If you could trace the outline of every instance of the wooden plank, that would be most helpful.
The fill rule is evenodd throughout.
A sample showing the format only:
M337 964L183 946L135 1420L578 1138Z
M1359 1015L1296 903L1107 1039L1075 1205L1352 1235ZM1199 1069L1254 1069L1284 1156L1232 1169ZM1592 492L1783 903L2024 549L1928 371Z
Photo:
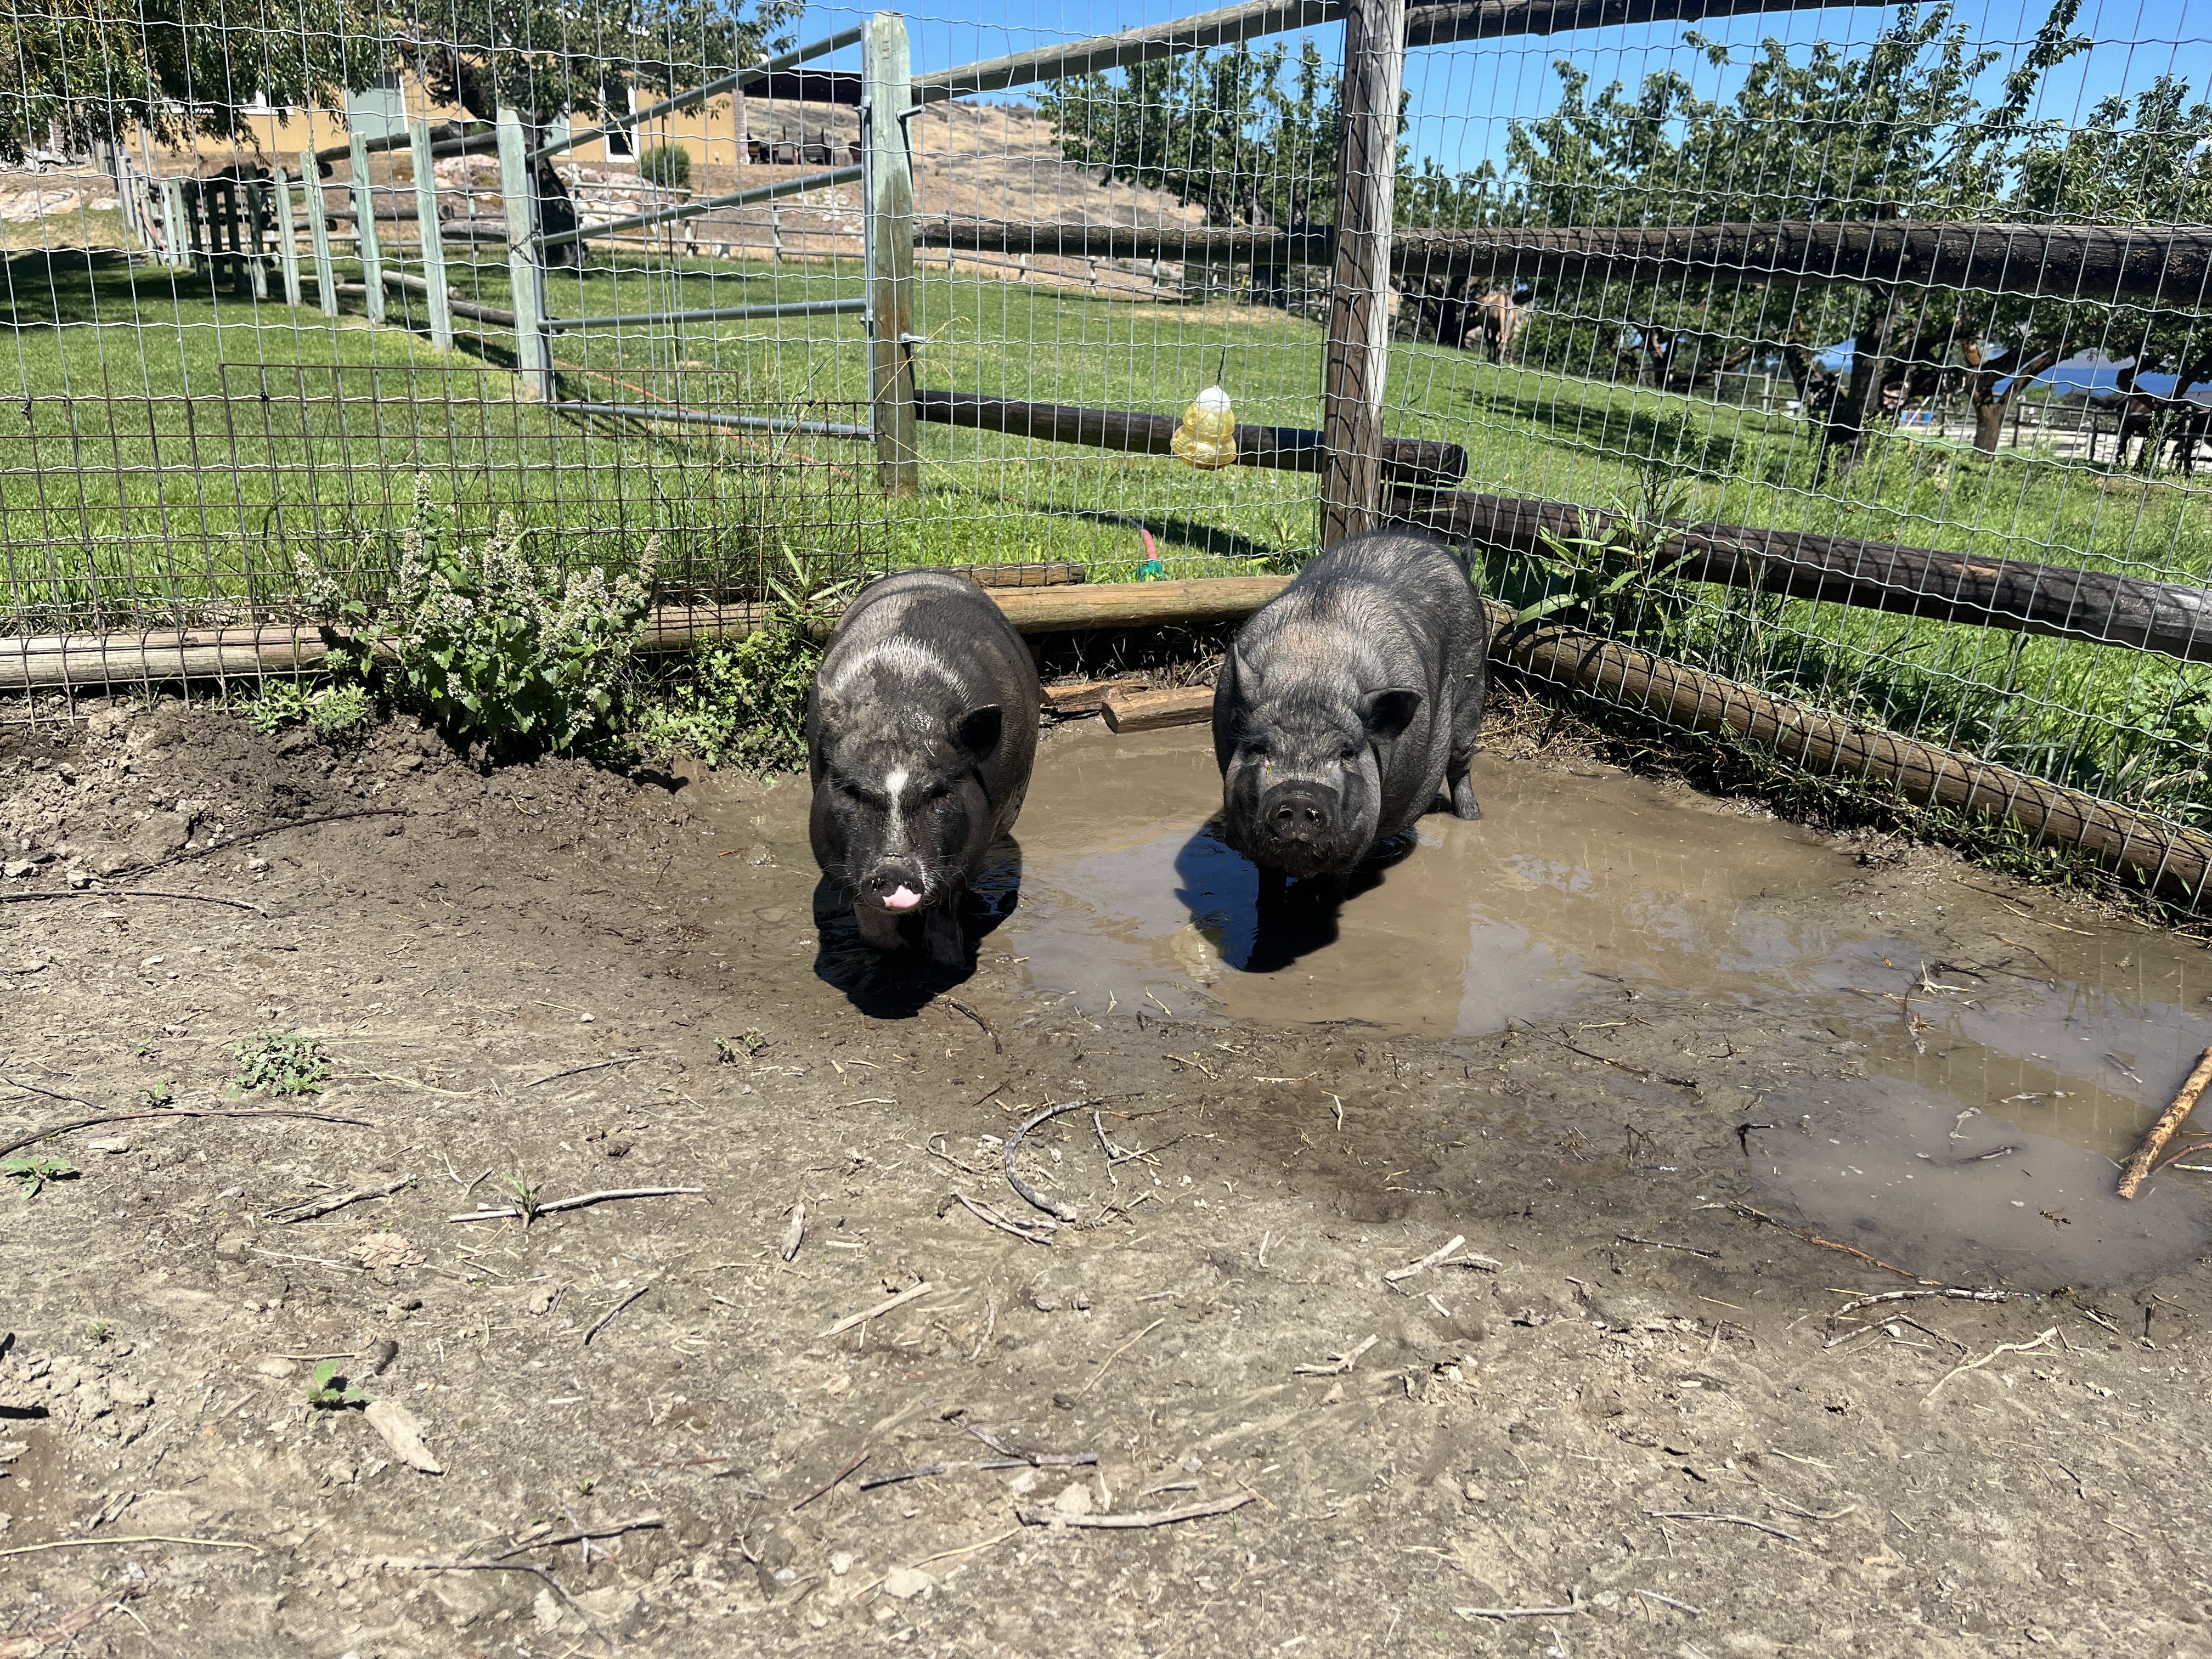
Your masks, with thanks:
M303 303L303 290L297 243L298 228L291 193L291 181L285 169L279 167L273 170L277 235L277 251L283 299L287 307L296 308Z
M337 299L326 210L318 165L312 148L301 153L301 174L319 309L325 317L337 316Z
M185 217L188 267L196 274L204 270L213 281L215 268L212 255L212 222L209 193L202 181L195 178L179 181L181 197L186 210Z
M1680 578L1921 617L2154 651L2188 661L2212 662L2212 591L2074 568L1983 557L1858 539L1725 525L1682 525L1656 556L1656 564ZM1464 492L1443 492L1426 497L1395 496L1389 514L1395 521L1419 525L1451 539L1522 554L1540 552L1547 533L1563 540L1605 536L1614 522L1610 516L1560 502L1516 500Z
M351 171L349 192L358 236L358 255L362 265L367 313L372 324L382 325L387 320L379 234L376 226L373 192L369 182L366 137L356 131L349 137L349 161Z
M970 394L922 389L915 393L920 419L1024 437L1145 454L1170 455L1175 417L1131 411L997 399ZM1455 442L1386 437L1382 440L1382 469L1385 483L1413 488L1445 487L1462 481L1468 467L1465 450ZM1321 432L1303 428L1240 425L1237 434L1238 465L1303 471L1320 471L1324 453Z
M1209 722L1216 694L1211 685L1109 695L1103 702L1103 713L1107 728L1120 734Z
M191 268L192 261L186 228L187 221L181 181L173 177L161 179L164 240L167 245L167 264L173 268Z
M920 471L913 362L908 338L915 332L914 189L905 118L914 98L909 46L904 22L897 15L882 11L870 19L863 45L867 101L864 133L869 309L870 392L880 486L889 494L910 496L919 491Z
M1351 0L1344 25L1335 253L1332 271L1332 300L1323 374L1322 547L1332 546L1375 524L1381 504L1382 418L1389 325L1390 252L1403 56L1405 0Z
M555 396L549 340L543 325L546 313L543 263L537 240L538 228L536 186L529 162L530 139L515 109L502 105L497 111L498 152L505 213L519 372L525 396L539 402L550 402Z
M266 250L271 211L268 186L251 180L244 185L244 226L246 240L246 267L251 292L256 300L265 301L269 298L268 269Z
M1058 717L1071 718L1101 714L1109 696L1132 694L1150 690L1144 675L1127 675L1103 680L1089 680L1042 687L1043 708Z
M1288 586L1289 577L1255 576L1144 582L1088 584L1080 586L993 591L992 596L1018 630L1027 635L1096 629L1116 629L1238 619L1255 610Z
M410 141L415 181L417 223L432 344L440 350L451 350L453 344L453 317L443 250L429 125L427 119L417 116L410 122Z

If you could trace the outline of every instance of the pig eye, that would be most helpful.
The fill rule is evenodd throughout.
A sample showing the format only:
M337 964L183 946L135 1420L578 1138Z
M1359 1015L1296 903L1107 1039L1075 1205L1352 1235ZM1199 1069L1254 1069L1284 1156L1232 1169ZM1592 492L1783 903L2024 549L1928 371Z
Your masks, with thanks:
M1243 740L1243 747L1245 754L1256 757L1266 757L1271 752L1268 742L1264 738L1249 737Z
M860 804L880 811L884 809L885 803L882 797L850 779L839 779L837 785L840 792L850 799Z
M1346 763L1355 761L1361 752L1361 746L1358 744L1347 742L1342 745L1340 753L1340 758Z

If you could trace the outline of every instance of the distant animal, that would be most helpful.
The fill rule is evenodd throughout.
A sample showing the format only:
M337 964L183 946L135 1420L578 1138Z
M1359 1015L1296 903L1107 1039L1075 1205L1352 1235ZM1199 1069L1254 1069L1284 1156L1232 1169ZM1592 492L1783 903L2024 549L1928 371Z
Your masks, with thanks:
M2130 444L2139 441L2144 448L2138 453L2138 462L2146 471L2156 469L2160 452L2170 442L2173 448L2173 466L2185 477L2193 476L2197 448L2212 434L2212 407L2187 398L2164 397L2133 389L2126 398L2118 430L2114 461L2125 465Z
M1465 563L1444 545L1418 532L1384 528L1353 537L1310 562L1288 587L1251 617L1237 636L1218 682L1212 714L1213 746L1223 776L1224 838L1270 875L1301 878L1351 872L1382 841L1410 828L1448 787L1452 811L1465 820L1481 817L1469 775L1486 696L1486 620Z
M905 943L901 927L912 916L921 919L924 945L935 965L955 969L966 959L958 904L991 846L1016 823L1034 767L1041 690L1030 653L995 603L975 583L940 573L906 572L874 583L848 610L832 637L811 690L804 726L813 791L809 836L820 869L848 895L864 942L886 952Z

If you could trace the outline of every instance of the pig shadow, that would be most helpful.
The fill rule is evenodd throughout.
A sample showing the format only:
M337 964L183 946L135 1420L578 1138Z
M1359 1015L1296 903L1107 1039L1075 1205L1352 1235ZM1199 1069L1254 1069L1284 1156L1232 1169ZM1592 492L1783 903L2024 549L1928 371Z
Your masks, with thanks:
M958 969L940 969L930 961L921 940L921 919L910 917L901 924L905 947L890 953L873 951L862 941L848 895L826 876L818 882L811 902L818 949L814 965L817 976L844 994L857 1011L874 1019L911 1018L939 994L969 980L975 972L981 941L1004 923L1018 904L1023 862L1019 843L1008 836L995 844L959 903L964 958Z
M1218 816L1196 832L1178 853L1174 865L1181 882L1176 896L1190 912L1194 924L1213 945L1224 963L1237 971L1261 974L1279 971L1337 941L1342 907L1382 884L1389 870L1412 853L1418 839L1409 831L1381 842L1357 868L1348 873L1297 880L1270 881L1256 866L1227 843Z

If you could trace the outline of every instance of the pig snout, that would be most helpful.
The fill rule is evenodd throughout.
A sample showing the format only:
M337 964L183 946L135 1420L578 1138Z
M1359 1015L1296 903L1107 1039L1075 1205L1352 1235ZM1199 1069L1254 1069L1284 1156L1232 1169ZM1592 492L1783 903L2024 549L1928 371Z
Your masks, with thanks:
M1261 802L1260 827L1265 845L1273 862L1293 875L1311 873L1334 863L1342 803L1337 791L1317 782L1301 781L1278 785L1266 792Z
M901 912L915 908L923 904L927 888L927 878L909 864L887 860L877 865L859 885L859 895L866 901L889 911Z

